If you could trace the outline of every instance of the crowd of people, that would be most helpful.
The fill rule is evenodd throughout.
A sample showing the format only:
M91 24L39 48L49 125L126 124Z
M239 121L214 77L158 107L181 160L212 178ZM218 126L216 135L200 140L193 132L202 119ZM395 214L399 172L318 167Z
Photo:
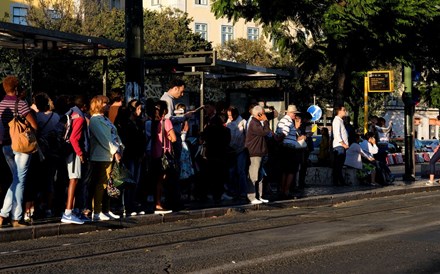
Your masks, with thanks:
M207 102L199 108L190 110L178 100L184 95L185 83L179 79L172 80L159 101L132 99L126 103L122 90L113 90L108 96L98 95L89 100L83 96L61 97L54 101L45 93L34 94L31 107L23 98L19 80L14 76L8 76L3 81L3 87L6 94L0 104L0 143L11 177L2 176L1 186L3 198L3 205L0 212L0 224L6 224L8 218L13 227L28 225L33 219L61 216L61 222L79 224L90 221L102 221L120 218L118 208L123 204L130 216L151 212L165 214L182 208L185 200L212 201L217 204L225 200L240 199L254 205L268 202L275 192L282 199L292 197L293 193L306 187L305 180L307 171L309 154L313 150L311 114L301 113L295 105L289 105L285 112L280 113L272 107L267 107L264 101L251 104L245 113L240 113L238 108L217 102ZM388 184L393 179L382 160L375 157L381 153L374 139L386 138L388 128L379 125L361 139L346 123L345 107L337 107L330 135L327 128L320 129L323 137L320 146L319 160L322 165L333 163L333 184L346 185L342 172L343 167L352 167L369 174L369 184ZM26 119L36 133L39 149L34 154L12 151L8 124L13 118L16 104L18 115ZM106 192L115 164L124 165L130 172L135 183L123 185L123 200L110 198ZM203 125L198 119L201 108L204 114ZM267 181L274 182L276 190L268 186ZM277 124L271 123L275 117L279 120ZM380 181L376 174L382 174Z

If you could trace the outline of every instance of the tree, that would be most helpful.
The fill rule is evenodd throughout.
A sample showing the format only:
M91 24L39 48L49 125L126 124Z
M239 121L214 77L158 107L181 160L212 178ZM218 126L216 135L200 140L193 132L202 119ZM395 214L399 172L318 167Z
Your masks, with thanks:
M187 14L177 9L167 8L159 12L147 10L144 11L144 29L145 49L145 53L175 53L189 51L212 50L211 43L201 38L199 34L195 34L189 27L192 21Z
M417 50L422 40L423 29L427 26L434 23L439 14L440 0L422 0L418 1L396 0L391 1L371 0L312 1L306 0L291 1L287 0L268 1L260 0L239 1L221 0L214 0L212 9L217 17L225 16L229 19L234 20L241 18L248 20L255 20L261 23L265 31L277 42L280 47L288 49L298 56L297 61L303 60L299 67L303 74L315 73L319 65L307 66L307 58L302 56L314 56L314 60L320 60L320 65L331 64L334 69L333 83L334 99L335 104L343 103L345 98L353 95L351 72L369 71L374 65L384 65L390 63L404 62L411 63L417 56L413 55Z

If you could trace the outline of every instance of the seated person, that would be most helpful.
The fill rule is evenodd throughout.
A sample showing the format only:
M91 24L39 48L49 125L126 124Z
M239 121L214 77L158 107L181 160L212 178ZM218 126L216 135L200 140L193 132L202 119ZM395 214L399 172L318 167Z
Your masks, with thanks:
M345 166L357 169L356 173L358 178L363 182L367 181L367 184L376 185L375 179L376 173L374 164L368 163L374 161L373 157L364 152L359 144L360 138L359 134L354 134L354 136L349 137L349 141L350 145L346 152L346 158L344 164ZM362 157L368 160L370 162L363 162ZM371 178L367 178L369 174ZM368 183L369 180L372 183Z
M375 161L371 162L375 165L376 169L377 178L377 182L383 185L387 185L391 184L394 179L394 178L391 174L391 172L387 165L381 161L378 161L375 157ZM376 143L375 133L371 132L367 132L364 136L364 140L360 143L360 145L363 151L369 156L374 157L379 151L379 149Z

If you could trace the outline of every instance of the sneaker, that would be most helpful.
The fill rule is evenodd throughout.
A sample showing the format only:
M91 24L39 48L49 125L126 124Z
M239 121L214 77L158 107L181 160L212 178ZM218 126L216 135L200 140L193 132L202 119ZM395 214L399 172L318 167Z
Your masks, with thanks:
M24 216L24 221L26 222L30 222L31 220L31 216L30 212L26 212Z
M430 180L426 182L425 185L428 186L433 186L434 185L434 181L430 181Z
M145 211L139 211L138 214L141 215L145 215L146 214Z
M96 221L106 221L110 220L110 217L105 214L101 212L102 213L97 214L93 214L93 220Z
M259 202L260 201L263 203L268 203L269 201L269 200L261 198L259 198Z
M63 214L61 220L62 223L77 224L84 224L84 221L81 220L73 214L68 214L70 215Z
M137 214L138 213L134 211L130 213L130 216L136 216Z
M156 209L154 212L154 214L158 214L160 215L172 213L172 210L163 210L165 209L160 210Z
M223 193L222 197L221 195L221 200L233 200L233 197L230 196L225 193Z
M80 214L76 217L79 217L77 218L84 222L91 222L91 219L90 218L83 214Z
M120 216L113 213L113 212L110 211L106 213L103 213L111 219L120 219Z
M256 199L255 199L250 202L252 205L256 205L264 203L260 200Z

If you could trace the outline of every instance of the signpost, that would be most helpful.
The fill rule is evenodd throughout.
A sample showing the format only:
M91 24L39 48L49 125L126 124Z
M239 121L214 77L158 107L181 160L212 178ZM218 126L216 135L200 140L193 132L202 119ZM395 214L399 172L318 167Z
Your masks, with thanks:
M364 77L364 133L368 132L368 92L394 92L394 80L393 71L388 70L386 71L368 71L366 77Z

